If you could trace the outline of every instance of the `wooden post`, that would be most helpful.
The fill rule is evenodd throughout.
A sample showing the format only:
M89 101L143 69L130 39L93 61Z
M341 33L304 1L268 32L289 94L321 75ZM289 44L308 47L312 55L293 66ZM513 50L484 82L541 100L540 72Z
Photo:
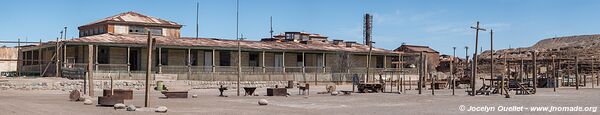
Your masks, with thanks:
M286 74L286 69L285 58L286 60L285 56L286 52L284 52L286 51L282 52L282 59L283 57L282 62L282 70L284 74L285 75L286 75L285 72ZM295 78L294 77L293 81L297 80ZM287 75L286 78L287 80Z
M40 48L38 50L38 64L40 76L38 77L43 77L42 72L43 74L43 68L42 64L43 66L42 62L43 64L42 58L43 60L42 55L43 48L41 48L42 42L41 38L39 41L39 44Z
M424 74L424 57L423 52L420 52L419 63L420 61L419 68L419 76L417 85L419 86L417 86L418 90L418 94L422 94L422 81Z
M557 88L560 87L560 84L563 84L557 79L561 78L562 80L561 70L562 72L561 67L561 61L560 57L558 61L557 64L558 62L557 66L557 70L558 68L556 75L557 73L557 78L555 80L555 86L553 87Z
M576 79L575 77L576 86L576 90L580 89L579 88L580 81L579 83L580 79L579 81L579 70L578 57L575 57L575 75Z
M430 88L431 86L432 95L435 95L435 80L434 76L430 73L429 72L429 76L431 80L431 85Z
M475 96L476 90L475 92L476 87L475 89L476 85L476 80L475 82L476 78L477 68L476 63L477 65L477 60L476 56L477 57L476 53L474 54L473 55L473 60L474 60L472 64L471 62L471 82L470 86L471 90L472 91L471 96Z
M490 66L490 86L493 86L493 80L491 79L494 79L494 61L495 63L494 56L493 41L493 30L490 30L490 53L491 51L490 56L491 61ZM502 94L502 89L500 89L500 93Z
M150 80L152 64L152 52L154 48L153 47L153 40L152 40L150 31L148 31L147 36L148 34L147 43L147 48L148 48L146 64L147 66L146 71L145 88L145 95L144 106L147 107L149 106L149 94L150 88L149 88L150 83L149 79ZM160 52L159 53L160 55ZM160 59L160 56L159 57ZM159 61L160 63L160 60Z
M88 60L87 75L88 83L87 83L89 91L88 89L88 93L90 97L94 97L94 81L93 83L94 64L92 60L94 60L94 55L90 52L94 52L94 46L92 45L88 45Z
M537 91L537 78L538 72L537 68L538 70L537 63L537 55L535 51L532 52L533 62L533 71L532 76L533 74L532 78L533 77L533 93L534 95Z
M162 47L158 47L158 52L157 53L158 57L157 55L158 67L158 73L161 74L162 72ZM149 63L148 66L151 66L151 63Z
M94 62L95 70L98 71L99 69L98 65L99 67L98 58L98 52L99 48L98 50L98 45L95 45L94 48L93 52L94 50Z
M553 78L553 81L557 81L558 77L557 76L557 69L555 61L555 56L552 56L552 62L553 76L552 74ZM556 84L558 84L558 82L554 82L553 91L556 92Z
M187 65L188 73L187 78L188 76L187 80L190 80L192 74L191 71L191 64L192 66L191 61L191 50L192 49L188 48L187 53Z
M261 59L261 65L263 74L266 73L265 58L265 53L266 53L263 49Z
M212 63L212 73L215 73L216 71L216 60L215 62L216 58L215 60L216 55L215 57L216 52L215 51L217 50L213 49L212 50L212 56L211 54L212 60L211 59ZM214 82L214 77L213 80Z
M455 55L456 55L455 53L456 47L453 47L453 53L450 65L451 82L452 91L452 95L455 95L455 81L454 68L453 68L455 60L454 62L455 57L456 59Z
M59 55L60 48L60 44L59 46L60 42L58 37L56 40L55 55L56 58L55 63L55 75L56 77L60 77L60 57L59 59L60 53ZM20 73L19 71L18 73ZM62 35L61 36L62 38Z
M127 50L127 58L126 56L127 60L126 58L127 62L127 71L129 76L131 76L131 65L130 60L131 62L130 57L130 49L131 49L128 45Z
M322 68L323 68L322 72L325 73L326 73L326 53L323 53L322 56Z
M307 83L305 67L305 52L302 52L302 71L304 83Z

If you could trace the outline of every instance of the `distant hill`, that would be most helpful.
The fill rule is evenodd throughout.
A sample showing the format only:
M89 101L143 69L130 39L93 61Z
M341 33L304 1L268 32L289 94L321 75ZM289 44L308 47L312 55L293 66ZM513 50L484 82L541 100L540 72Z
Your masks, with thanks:
M515 48L498 50L494 53L495 58L501 57L516 58L525 58L530 57L529 52L533 51L537 51L539 55L539 59L548 59L553 55L557 55L557 57L570 58L577 56L584 58L591 58L592 55L596 58L600 58L600 34L595 34L593 35L581 35L560 37L543 39L538 42L530 47ZM490 54L489 50L484 52L480 56L481 59L488 59Z

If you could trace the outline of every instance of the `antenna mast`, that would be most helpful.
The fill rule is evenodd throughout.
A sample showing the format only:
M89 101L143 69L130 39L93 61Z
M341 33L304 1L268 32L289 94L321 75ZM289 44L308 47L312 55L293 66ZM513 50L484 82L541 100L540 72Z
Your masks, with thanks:
M270 38L273 38L273 34L274 30L273 32L272 19L272 15L270 18L270 32L269 30L270 34Z

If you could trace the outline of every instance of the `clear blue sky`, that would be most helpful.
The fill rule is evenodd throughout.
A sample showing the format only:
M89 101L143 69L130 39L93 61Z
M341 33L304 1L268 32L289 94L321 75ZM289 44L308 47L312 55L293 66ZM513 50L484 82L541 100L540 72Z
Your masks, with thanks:
M540 39L558 36L564 36L599 33L600 28L600 1L585 0L426 0L297 0L240 0L240 31L247 39L256 40L269 36L269 16L273 16L274 30L276 34L287 31L303 31L322 34L334 39L352 40L362 42L362 20L364 13L370 13L374 15L373 39L378 47L393 49L399 46L404 42L408 44L427 45L445 54L452 54L452 46L458 46L457 54L464 55L464 46L468 45L473 53L475 32L469 27L474 25L476 21L480 21L483 28L494 29L495 34L495 48L520 47L530 46ZM55 39L64 26L69 27L68 38L78 36L77 27L97 20L123 12L132 11L177 22L184 25L181 32L182 36L195 36L195 8L196 2L200 2L200 37L235 38L235 0L186 0L168 1L146 0L19 0L3 1L0 5L0 14L2 18L0 22L0 40L14 40L21 38L31 41L45 41ZM489 32L480 33L480 43L484 49L489 49Z

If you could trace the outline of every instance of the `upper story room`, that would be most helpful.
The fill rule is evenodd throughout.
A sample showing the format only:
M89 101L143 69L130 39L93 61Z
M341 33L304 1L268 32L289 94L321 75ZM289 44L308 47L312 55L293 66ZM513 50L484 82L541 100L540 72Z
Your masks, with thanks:
M79 33L79 37L83 37L108 33L117 34L147 34L147 31L156 36L163 36L176 38L180 38L180 28L183 26L178 23L161 19L144 15L134 12L127 12L119 14L113 16L96 21L95 22L78 27Z

